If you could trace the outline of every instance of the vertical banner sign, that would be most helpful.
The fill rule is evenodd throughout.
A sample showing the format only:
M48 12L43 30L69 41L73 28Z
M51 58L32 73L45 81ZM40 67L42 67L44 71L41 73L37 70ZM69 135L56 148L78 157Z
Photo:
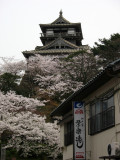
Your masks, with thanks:
M84 107L83 102L75 102L73 103L74 111L74 160L81 160L85 159L85 120Z

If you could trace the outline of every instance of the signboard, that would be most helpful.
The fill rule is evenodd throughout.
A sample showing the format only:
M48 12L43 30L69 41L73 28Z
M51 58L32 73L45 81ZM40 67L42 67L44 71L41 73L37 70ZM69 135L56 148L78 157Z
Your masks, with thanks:
M85 159L85 117L84 110L84 106L83 102L75 102L73 103L74 111L74 160L81 160Z

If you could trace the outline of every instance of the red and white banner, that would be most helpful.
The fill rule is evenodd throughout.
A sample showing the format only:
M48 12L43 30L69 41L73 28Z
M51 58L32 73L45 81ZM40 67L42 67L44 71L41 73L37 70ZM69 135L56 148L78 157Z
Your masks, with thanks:
M85 119L84 106L83 102L75 102L73 103L74 111L74 160L84 160L85 158L85 143L86 145L85 140Z

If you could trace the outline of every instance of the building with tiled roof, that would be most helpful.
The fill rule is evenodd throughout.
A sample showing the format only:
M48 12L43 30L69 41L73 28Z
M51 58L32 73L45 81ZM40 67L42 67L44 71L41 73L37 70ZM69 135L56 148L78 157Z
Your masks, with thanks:
M51 114L52 118L60 117L59 126L60 124L60 146L62 150L63 154L63 160L78 160L76 159L83 160L107 160L107 159L111 160L115 160L120 159L120 59L118 59L107 66L100 72L83 86L83 87L79 89L70 96L54 110ZM74 111L76 107L76 112Z
M86 45L83 46L82 43L83 38L81 26L81 23L72 23L65 19L62 14L62 12L61 10L59 16L54 22L47 24L40 24L41 32L42 30L41 36L40 38L43 45L44 46L38 46L34 49L36 50L28 51L23 51L23 54L25 58L28 58L37 54L44 55L60 55L73 53L83 49L83 48L88 49L90 48Z

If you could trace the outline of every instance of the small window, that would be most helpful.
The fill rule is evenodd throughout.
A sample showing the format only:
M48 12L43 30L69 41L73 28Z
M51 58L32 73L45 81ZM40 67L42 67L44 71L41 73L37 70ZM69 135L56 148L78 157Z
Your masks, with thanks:
M66 123L65 127L66 131L64 137L64 142L65 146L67 146L73 143L73 121L69 121L71 122Z
M54 34L54 33L52 29L48 29L46 32L46 36L53 36Z
M75 29L73 28L69 28L68 30L68 34L71 35L75 35Z

